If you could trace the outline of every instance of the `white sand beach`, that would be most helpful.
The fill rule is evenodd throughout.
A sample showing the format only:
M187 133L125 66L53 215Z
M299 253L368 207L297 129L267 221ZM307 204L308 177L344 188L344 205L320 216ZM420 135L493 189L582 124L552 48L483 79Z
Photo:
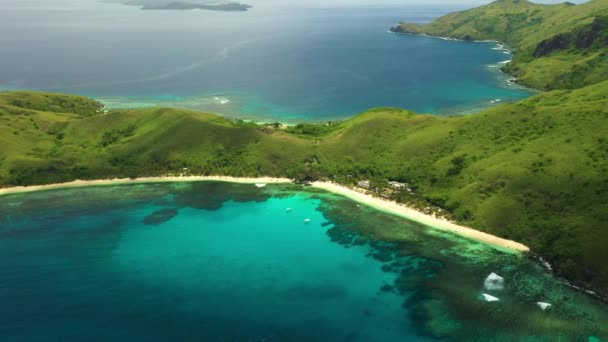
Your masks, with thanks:
M0 196L4 195L47 190L91 186L115 185L149 183L160 183L183 182L214 181L247 184L268 184L291 183L292 180L285 178L276 178L266 177L254 178L219 176L167 176L163 177L149 177L132 179L128 178L122 179L92 180L77 180L72 182L30 186L24 186L5 188L0 188Z
M467 227L458 225L448 220L424 213L393 201L380 198L338 184L327 182L315 182L311 185L316 188L342 195L360 203L370 206L381 211L413 220L437 229L447 231L488 244L523 252L530 251L529 247L517 242L505 239ZM165 177L154 177L131 179L85 180L77 180L73 182L21 187L0 188L0 196L4 195L56 189L91 186L151 183L180 182L216 181L247 184L252 184L260 187L265 184L272 184L291 183L292 180L285 178L262 177L258 178L248 178L221 176L169 176Z
M458 225L448 220L429 215L393 201L382 199L349 188L341 185L327 182L314 182L313 186L324 190L343 195L356 201L375 208L382 211L393 214L412 220L416 221L434 228L451 232L469 238L493 245L523 252L530 251L529 247L517 242L505 239L486 233L471 228Z

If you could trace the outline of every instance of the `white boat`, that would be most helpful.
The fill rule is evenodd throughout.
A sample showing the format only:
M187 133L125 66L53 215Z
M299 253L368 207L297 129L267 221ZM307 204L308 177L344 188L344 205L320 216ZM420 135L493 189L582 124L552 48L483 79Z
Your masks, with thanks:
M486 290L503 290L504 288L504 278L500 276L495 273L491 273L484 281L484 286Z
M553 305L548 303L542 302L537 302L537 305L544 311L552 306Z
M499 301L499 298L483 293L485 294L482 294L483 297L486 302L494 302Z
M266 187L267 184L263 183L257 183L254 185L258 188L262 188Z
M308 219L308 218L304 220L304 223L310 223L311 221L311 219Z

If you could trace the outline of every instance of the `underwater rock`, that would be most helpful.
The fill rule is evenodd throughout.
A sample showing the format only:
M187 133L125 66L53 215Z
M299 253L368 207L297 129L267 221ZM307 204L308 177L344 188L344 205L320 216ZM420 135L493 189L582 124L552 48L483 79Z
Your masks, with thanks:
M553 305L548 303L542 302L537 302L536 304L544 311L552 306Z
M352 243L354 245L365 245L368 241L368 239L362 236L359 236L355 237Z
M326 234L330 237L330 241L338 243L342 245L351 245L354 239L357 235L341 227L334 225L334 227L327 229Z
M484 284L484 288L487 290L503 290L504 288L504 278L494 273L492 273L485 279Z
M254 191L250 191L249 187L245 185L239 184L216 182L201 182L197 183L190 183L189 188L175 192L175 198L174 203L179 206L187 207L211 211L215 211L221 209L225 202L232 200L239 203L252 202L264 202L271 198L271 195L267 194L266 190Z
M178 209L172 208L167 209L162 209L156 211L144 218L142 222L147 225L157 225L168 221L178 215Z
M485 294L482 294L483 299L488 302L494 302L499 301L499 298L483 293Z
M384 283L380 288L381 291L384 292L393 292L395 288L393 285L388 284Z
M393 255L392 251L383 250L379 250L374 253L371 254L371 257L381 262L389 262L393 260Z
M424 333L429 335L436 339L446 339L450 340L457 336L463 327L456 317L451 314L449 308L444 301L434 298L436 299L424 299L420 301L413 307L409 310L413 310L414 319L419 323Z
M391 264L383 264L381 268L382 271L385 272L392 272L396 270L393 268Z

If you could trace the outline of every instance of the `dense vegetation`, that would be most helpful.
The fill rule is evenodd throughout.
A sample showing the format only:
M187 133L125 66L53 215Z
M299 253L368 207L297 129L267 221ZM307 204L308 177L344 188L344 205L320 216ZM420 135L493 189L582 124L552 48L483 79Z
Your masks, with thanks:
M538 95L518 103L505 105L464 117L442 118L388 108L375 109L343 122L298 125L287 129L278 125L258 125L193 111L162 108L135 110L116 110L105 113L97 102L82 97L26 92L0 93L0 185L5 186L50 183L82 179L149 176L186 173L244 176L285 176L298 179L326 178L345 183L367 178L378 184L391 180L408 182L414 191L401 197L404 201L443 208L460 222L491 233L525 243L554 263L560 273L608 295L608 251L605 247L608 236L608 86L608 81L579 89L554 91Z
M466 11L451 13L426 25L403 23L392 29L396 32L422 33L438 36L469 40L497 40L505 43L515 49L515 58L504 69L517 77L520 83L534 88L546 90L561 89L572 89L596 83L608 79L608 0L593 0L580 5L565 3L553 5L535 4L525 0L499 0L488 5Z

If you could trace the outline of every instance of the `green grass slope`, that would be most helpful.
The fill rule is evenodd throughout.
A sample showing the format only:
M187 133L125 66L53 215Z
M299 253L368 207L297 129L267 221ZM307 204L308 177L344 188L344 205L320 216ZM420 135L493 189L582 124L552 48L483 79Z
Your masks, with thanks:
M356 178L395 179L409 182L427 202L448 210L461 223L504 237L524 242L556 264L559 271L571 278L600 289L604 294L608 293L608 269L605 265L608 255L605 246L608 241L608 138L608 83L604 82L586 89L571 91L557 91L537 96L517 104L503 106L471 116L447 119L396 112L367 113L351 126L327 140L321 149L325 158L335 167L329 173L352 174Z
M520 83L542 90L571 89L596 83L608 79L608 0L592 0L579 6L567 3L553 5L537 4L524 0L499 0L490 4L473 9L449 14L426 25L403 23L391 29L395 32L405 32L455 38L467 40L496 40L506 43L516 50L515 59L504 70L517 77Z
M557 271L570 279L608 295L608 251L605 247L608 240L608 81L575 90L560 90L541 94L518 103L500 106L470 116L446 118L415 114L404 110L385 108L375 109L343 122L328 124L305 124L286 129L230 120L210 114L183 110L160 108L92 113L100 106L96 102L77 97L25 92L0 94L0 182L2 186L37 184L84 179L149 176L181 173L185 167L188 173L242 176L285 176L299 179L326 178L345 183L367 178L380 185L390 179L409 182L415 193L400 194L400 200L418 206L443 208L458 221L484 231L523 242L555 264Z
M282 132L242 122L228 120L211 114L164 108L112 111L106 114L102 112L93 115L65 114L72 109L95 108L100 105L94 101L80 108L80 98L73 97L73 102L55 112L40 110L45 102L32 102L32 106L18 107L7 103L27 103L32 98L54 98L55 103L67 97L48 94L25 93L0 94L0 158L0 183L13 185L56 182L80 178L129 177L164 174L189 168L189 172L240 175L276 175L288 173L297 164L298 158L305 159L306 148L310 143Z

